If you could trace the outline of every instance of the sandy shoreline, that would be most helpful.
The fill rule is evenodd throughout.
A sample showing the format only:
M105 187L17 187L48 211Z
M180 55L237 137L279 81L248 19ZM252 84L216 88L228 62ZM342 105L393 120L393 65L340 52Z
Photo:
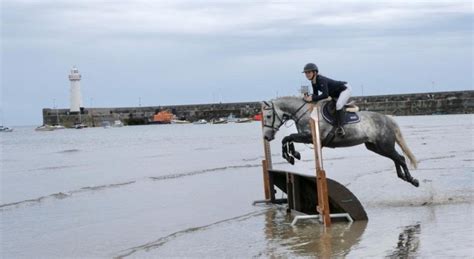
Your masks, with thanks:
M420 187L416 188L398 179L392 161L367 151L364 146L342 149L323 149L327 176L347 186L364 205L369 217L367 223L335 224L329 233L324 233L319 225L308 222L293 228L283 206L252 206L251 201L263 198L262 177L260 162L263 151L258 124L223 125L219 127L195 127L191 125L132 127L108 130L100 129L88 129L80 132L67 130L53 134L32 134L28 131L13 132L12 139L1 139L4 150L2 161L2 205L45 197L38 202L27 202L0 209L2 224L2 258L30 257L113 257L127 254L131 257L286 257L323 255L344 256L349 258L403 256L438 258L473 256L473 206L474 180L473 115L450 115L446 116L428 116L396 117L410 148L420 162L418 170L412 170L412 175L420 180ZM311 147L301 145L296 146L304 158L294 166L284 163L279 154L281 137L293 131L293 127L283 128L272 145L274 163L278 168L309 174L315 173ZM73 149L77 152L60 152Z

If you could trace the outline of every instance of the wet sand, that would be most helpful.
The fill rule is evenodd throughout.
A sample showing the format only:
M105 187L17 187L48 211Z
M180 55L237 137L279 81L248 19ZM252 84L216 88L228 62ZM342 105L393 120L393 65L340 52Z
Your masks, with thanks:
M473 221L474 166L473 115L451 115L447 116L427 116L397 117L408 145L419 161L419 168L410 172L420 180L420 187L416 188L398 179L391 161L368 151L363 146L341 149L324 149L325 168L329 177L347 186L364 205L369 218L369 222L337 223L326 231L317 222L305 221L293 227L285 206L251 205L252 201L263 198L261 163L263 152L259 124L195 125L178 125L77 130L37 133L28 128L2 136L2 183L0 208L3 258L72 257L215 257L309 257L342 256L350 258L381 257L423 257L428 258L473 257L474 230ZM272 145L274 167L309 174L314 174L313 150L303 144L297 146L303 157L294 167L281 160L279 143L284 135L293 132L294 127L283 128Z

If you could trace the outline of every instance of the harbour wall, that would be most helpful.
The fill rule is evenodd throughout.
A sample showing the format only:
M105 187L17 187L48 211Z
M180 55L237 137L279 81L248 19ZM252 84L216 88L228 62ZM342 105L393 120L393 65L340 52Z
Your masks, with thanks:
M59 109L43 108L43 123L51 125L60 124L68 127L72 127L76 124L82 123L90 127L101 126L103 121L108 121L113 124L114 121L119 120L128 125L139 125L151 123L154 114L162 110L170 110L179 119L194 121L201 119L210 120L229 116L231 113L237 117L250 117L260 112L261 108L260 102L237 102L235 103L221 103L186 105L153 106L139 107L97 108L81 108L81 113L70 113L68 109ZM356 96L351 98L359 106L360 110L377 112L385 114L398 116L413 115L452 114L469 114L474 113L474 90L467 90L465 91L439 92L408 94L387 95L369 96Z

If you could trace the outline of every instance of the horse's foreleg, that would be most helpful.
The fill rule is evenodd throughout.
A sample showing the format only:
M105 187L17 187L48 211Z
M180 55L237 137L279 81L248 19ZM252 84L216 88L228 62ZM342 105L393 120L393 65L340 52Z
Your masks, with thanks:
M312 143L312 137L311 133L293 133L295 134L291 134L283 138L282 143L283 145L289 142L303 143L310 144Z
M282 145L282 157L286 160L291 164L294 165L294 161L295 161L292 153L291 152L292 148L294 152L294 149L293 142L286 142L286 143Z
M311 134L303 133L294 133L296 134L291 134L283 138L282 143L282 154L283 158L293 165L294 163L294 158L298 159L299 161L301 158L301 154L297 151L295 150L294 146L294 142L299 143L312 143L312 138Z
M292 154L293 157L299 160L301 159L301 154L297 151L296 151L294 146L294 142L290 142L292 143L289 143L289 153Z

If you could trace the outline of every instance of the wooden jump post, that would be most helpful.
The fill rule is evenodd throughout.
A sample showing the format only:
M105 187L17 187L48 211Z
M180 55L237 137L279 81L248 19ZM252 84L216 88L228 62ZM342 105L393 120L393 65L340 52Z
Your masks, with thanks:
M263 139L264 153L264 160L262 160L263 176L264 188L265 200L274 200L274 190L272 191L270 187L271 187L269 174L268 171L272 169L272 165L271 150L269 141L264 138L262 138ZM263 106L262 109L262 121L261 119L262 125L262 131L264 127L263 110Z
M264 154L264 160L262 160L262 169L264 188L264 194L265 200L258 200L253 202L254 205L258 203L285 203L288 199L275 199L275 185L273 180L273 176L268 172L273 169L272 163L271 150L269 141L263 138ZM262 123L262 131L264 127L264 122L263 117L261 121ZM263 113L263 106L262 108L262 115Z
M317 211L321 216L324 226L329 227L331 224L330 212L328 198L328 190L327 185L326 174L323 167L322 146L320 137L319 118L319 105L317 105L312 107L310 123L313 142L315 156L316 172L316 179L318 196L318 200Z

